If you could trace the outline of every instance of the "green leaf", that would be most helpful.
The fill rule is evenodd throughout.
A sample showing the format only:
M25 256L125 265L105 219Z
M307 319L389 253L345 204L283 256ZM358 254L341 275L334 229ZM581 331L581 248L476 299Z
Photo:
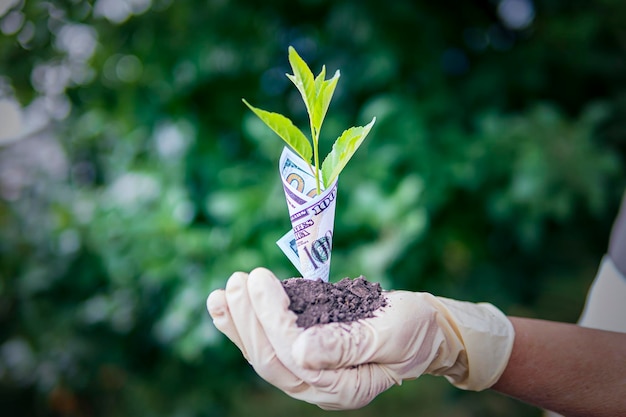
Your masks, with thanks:
M298 54L294 48L290 45L289 50L289 61L294 74L286 74L288 78L292 81L299 91L304 101L310 118L314 126L313 114L315 106L316 96L317 96L316 91L315 80L312 72L306 63Z
M332 78L325 81L323 80L325 69L323 69L316 79L315 83L317 90L317 95L314 110L314 125L318 132L320 129L328 109L334 92L340 76L340 72L338 69ZM320 79L323 81L318 81Z
M349 128L343 132L341 136L336 140L331 151L324 160L322 166L322 176L325 188L330 186L335 179L346 165L359 147L373 126L376 120L375 116L368 125Z
M291 120L279 113L269 112L255 107L250 104L244 98L242 101L269 127L289 145L302 159L311 165L312 149L310 142L300 129L295 126Z
M340 75L339 69L330 80L325 80L326 72L325 66L322 66L321 72L314 79L312 72L306 63L297 53L293 47L289 47L289 60L294 73L293 75L287 74L287 76L294 84L298 89L305 103L313 129L315 129L313 136L317 137L320 130L331 100Z
M321 73L316 76L314 81L315 87L316 95L318 95L320 90L321 90L322 86L325 81L326 69L325 65L323 65L321 71L319 72Z

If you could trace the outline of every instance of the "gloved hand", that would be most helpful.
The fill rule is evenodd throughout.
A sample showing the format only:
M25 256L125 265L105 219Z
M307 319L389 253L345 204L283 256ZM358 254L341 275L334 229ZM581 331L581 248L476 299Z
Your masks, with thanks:
M217 328L233 341L260 376L292 397L315 404L324 409L351 409L363 407L383 391L405 379L413 379L425 373L444 376L458 387L470 390L481 390L492 386L504 371L512 348L514 333L512 325L503 313L490 304L475 304L436 297L430 294L401 291L383 292L389 303L375 313L375 317L348 323L334 323L315 326L305 330L296 325L296 314L288 310L289 300L279 280L268 270L259 268L248 274L240 272L233 274L228 281L225 290L212 291L207 300L207 307Z

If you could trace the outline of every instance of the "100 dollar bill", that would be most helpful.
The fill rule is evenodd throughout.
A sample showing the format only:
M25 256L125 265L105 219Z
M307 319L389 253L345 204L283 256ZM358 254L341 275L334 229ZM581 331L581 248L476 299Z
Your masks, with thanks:
M292 227L277 243L281 249L299 271L303 278L329 280L337 189L337 179L319 194L317 194L316 182L308 164L293 152L285 147L280 158L279 167Z

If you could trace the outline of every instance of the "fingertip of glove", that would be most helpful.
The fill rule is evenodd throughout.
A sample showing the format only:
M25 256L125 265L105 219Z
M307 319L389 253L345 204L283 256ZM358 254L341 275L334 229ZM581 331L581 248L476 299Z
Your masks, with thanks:
M308 369L314 368L309 360L308 349L306 338L303 338L301 334L301 336L297 338L295 342L292 346L292 356L297 366Z
M292 355L297 365L309 369L314 369L318 370L325 369L331 369L336 367L341 358L341 352L334 332L322 331L315 327L307 330L298 337L292 346Z
M226 284L225 292L238 291L241 287L245 286L245 284L248 274L241 272L236 272L231 275Z
M313 360L309 354L308 342L308 338L304 337L302 335L297 338L295 342L291 347L291 354L296 365L302 368L309 369L315 369L316 361Z
M250 272L250 279L255 280L262 280L267 281L278 280L278 279L273 272L266 268L261 267L257 267Z
M226 306L225 291L220 289L221 290L215 290L208 295L206 302L206 306L209 313L213 318L220 317L225 314Z
M285 294L280 280L269 270L265 268L257 268L250 272L248 283L248 289L253 297L257 297L269 293L273 293L277 296L280 294Z

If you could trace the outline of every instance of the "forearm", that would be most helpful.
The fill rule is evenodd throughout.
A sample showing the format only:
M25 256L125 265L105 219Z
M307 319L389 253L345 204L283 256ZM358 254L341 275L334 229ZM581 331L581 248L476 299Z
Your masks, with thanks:
M526 402L570 416L608 416L612 417L626 414L626 334L584 328L576 325L521 318L510 318L516 333L513 350L507 367L493 389Z

